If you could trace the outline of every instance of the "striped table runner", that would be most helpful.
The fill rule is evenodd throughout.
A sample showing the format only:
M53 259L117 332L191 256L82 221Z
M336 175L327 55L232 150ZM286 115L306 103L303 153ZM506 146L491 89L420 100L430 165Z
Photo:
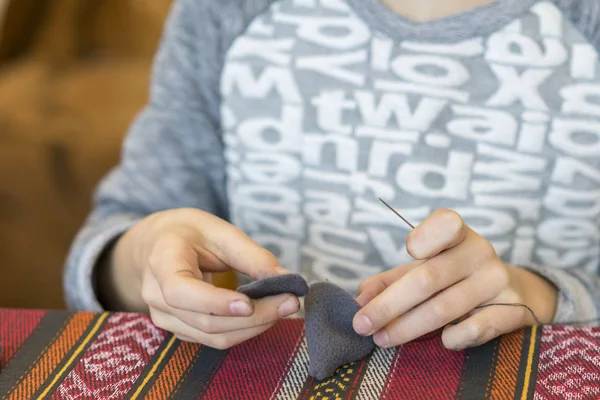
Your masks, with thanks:
M600 329L553 326L535 327L521 330L480 347L461 352L445 350L437 333L395 349L378 349L363 360L341 367L331 379L320 383L308 377L308 355L302 320L285 320L260 336L226 351L181 342L166 332L155 327L146 315L118 313L72 313L60 311L0 310L0 395L2 399L50 398L55 399L263 399L529 399L600 399Z

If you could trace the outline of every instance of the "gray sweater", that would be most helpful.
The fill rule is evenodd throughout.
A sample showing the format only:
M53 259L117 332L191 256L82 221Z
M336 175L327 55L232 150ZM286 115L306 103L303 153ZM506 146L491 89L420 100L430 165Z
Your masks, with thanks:
M404 245L408 228L376 200L380 196L416 225L437 208L456 209L473 229L489 240L504 261L528 268L548 278L561 290L555 322L597 318L600 311L600 78L600 2L596 0L503 0L434 22L414 23L393 13L377 0L179 0L174 3L155 62L149 103L133 123L124 143L121 162L98 186L92 212L74 241L64 272L68 305L74 309L102 310L93 283L98 256L135 222L156 211L184 207L204 209L239 226L254 240L273 252L286 268L302 274L310 281L328 280L353 293L364 278L410 261Z

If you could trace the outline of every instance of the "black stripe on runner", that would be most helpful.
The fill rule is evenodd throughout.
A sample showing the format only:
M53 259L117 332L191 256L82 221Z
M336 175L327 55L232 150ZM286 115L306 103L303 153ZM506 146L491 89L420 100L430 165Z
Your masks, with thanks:
M128 398L131 398L155 366L156 365L156 369L153 373L153 376L145 383L143 388L136 397L138 399L143 399L151 390L161 374L166 365L168 364L176 350L178 349L182 342L176 339L171 347L165 354L163 358L157 366L156 364L158 359L161 357L163 352L171 340L173 335L169 333L161 344L146 367L144 369L129 392Z
M489 383L493 376L500 346L500 338L498 338L479 346L467 349L461 375L461 379L459 386L458 397L462 400L481 400L486 398L487 390Z
M90 333L91 330L95 328L98 321L104 314L100 313L91 320L86 329L69 351L55 368L54 371L60 371L70 359L81 344L87 337ZM77 364L79 360L85 353L89 346L93 343L95 339L102 330L102 327L107 323L108 317L102 322L97 329L96 333L93 336L83 348L81 351L64 372L59 380L54 384L52 388L48 393L48 398L52 394ZM51 373L43 384L31 398L39 398L40 394L47 388L52 381L55 375Z
M337 369L334 375L327 379L320 382L309 376L306 381L304 386L299 396L299 399L354 399L358 394L358 390L367 370L367 366L372 357L372 353L358 361L349 363Z
M5 369L0 375L0 395L4 396L7 395L15 389L26 373L44 353L46 349L52 345L58 338L74 314L66 311L50 311L43 316L34 330L24 342Z
M352 385L352 386L348 392L348 396L352 399L356 399L359 393L359 389L366 374L368 365L370 363L373 356L373 352L366 357L362 360L361 365L358 366L358 375Z
M219 350L209 347L201 346L193 358L189 372L183 375L178 384L176 389L171 396L172 399L180 399L201 398L206 392L212 380L229 353L229 350Z
M533 399L537 374L537 370L539 359L541 337L543 328L542 326L538 326L535 333L532 337L533 327L528 327L524 336L524 341L516 387L515 399ZM523 392L529 361L529 357L531 350L532 340L533 338L533 351L529 374L529 379L525 396Z

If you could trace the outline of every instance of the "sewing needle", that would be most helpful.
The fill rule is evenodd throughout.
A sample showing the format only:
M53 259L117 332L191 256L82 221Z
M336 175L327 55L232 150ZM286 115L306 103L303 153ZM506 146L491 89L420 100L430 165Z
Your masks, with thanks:
M408 221L394 209L388 204L383 200L380 198L378 199L385 205L400 218L408 225L413 229L416 228Z

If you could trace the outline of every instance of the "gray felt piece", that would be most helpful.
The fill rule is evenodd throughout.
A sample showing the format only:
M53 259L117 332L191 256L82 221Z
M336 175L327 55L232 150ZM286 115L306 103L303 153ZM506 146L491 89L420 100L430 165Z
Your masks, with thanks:
M299 297L303 297L308 293L309 289L307 282L300 274L288 274L268 278L250 283L239 287L238 292L243 293L253 299L258 299L270 296L288 293L293 294Z
M305 327L310 361L309 374L318 380L322 380L334 374L337 368L351 362L360 360L374 350L375 346L372 336L364 337L355 332L352 325L353 318L360 308L352 296L340 287L327 282L321 282L311 285L309 292L305 299Z

